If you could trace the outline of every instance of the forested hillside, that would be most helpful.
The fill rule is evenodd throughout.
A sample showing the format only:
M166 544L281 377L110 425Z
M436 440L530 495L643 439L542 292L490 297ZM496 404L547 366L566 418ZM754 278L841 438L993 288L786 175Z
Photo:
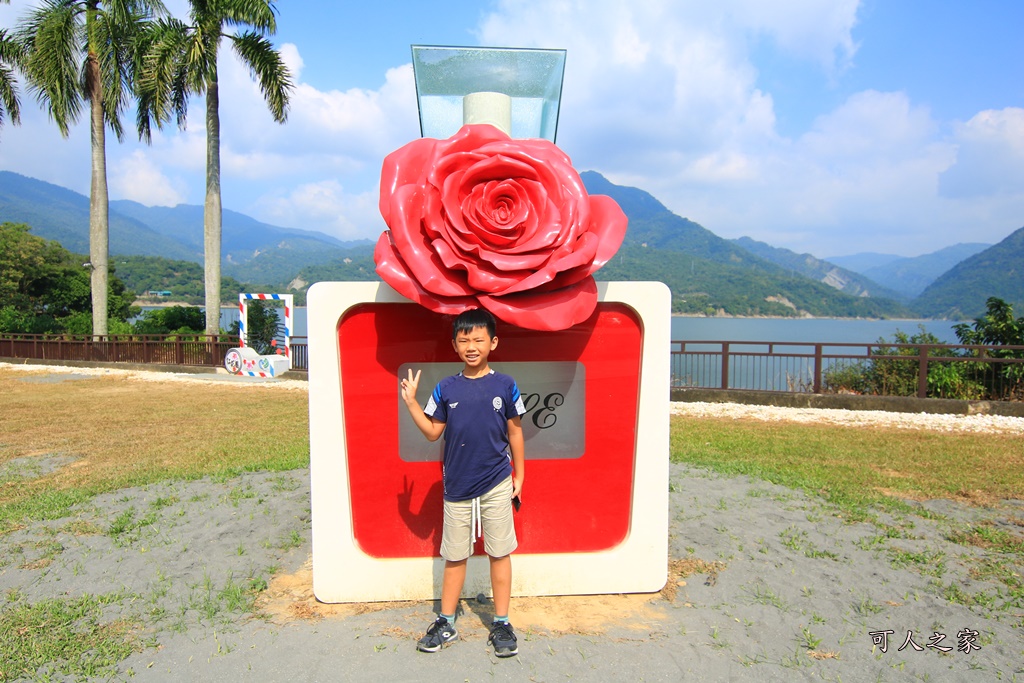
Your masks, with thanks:
M770 316L897 317L914 315L909 308L893 300L849 295L825 284L793 272L758 256L734 243L719 237L698 224L671 212L651 195L636 188L617 186L593 171L581 174L589 193L609 195L618 202L630 220L624 247L598 274L599 279L654 280L665 282L673 292L673 312L737 315L742 316Z
M1010 304L1017 310L1024 310L1024 228L1020 228L997 244L960 262L924 290L914 303L915 307L927 316L962 320L979 316L986 310L986 302L989 297L996 297Z

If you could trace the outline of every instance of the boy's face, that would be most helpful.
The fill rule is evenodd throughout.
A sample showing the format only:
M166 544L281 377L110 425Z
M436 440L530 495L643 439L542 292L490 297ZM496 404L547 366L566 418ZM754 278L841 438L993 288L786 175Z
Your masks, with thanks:
M487 364L489 353L497 347L498 337L490 337L486 326L478 326L467 332L458 332L453 342L453 347L462 361L470 368L478 368Z

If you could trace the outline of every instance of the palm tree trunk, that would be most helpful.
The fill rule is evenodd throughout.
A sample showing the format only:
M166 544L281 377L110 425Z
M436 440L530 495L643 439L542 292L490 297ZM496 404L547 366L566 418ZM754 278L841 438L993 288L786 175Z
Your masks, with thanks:
M91 125L91 177L90 200L90 252L92 308L92 331L95 340L108 334L108 235L109 231L108 212L108 194L105 149L105 130L101 81L98 61L94 53L87 56L87 74L86 78L90 101Z
M207 146L206 191L204 217L205 302L206 306L206 334L217 335L220 330L221 253L222 214L220 180L220 140L218 83L215 76L209 83L206 94L206 124Z

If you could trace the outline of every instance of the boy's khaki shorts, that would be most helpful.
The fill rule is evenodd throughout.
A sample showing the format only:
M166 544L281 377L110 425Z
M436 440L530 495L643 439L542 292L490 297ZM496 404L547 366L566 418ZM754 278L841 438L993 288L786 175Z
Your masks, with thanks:
M485 553L492 557L499 558L511 554L517 546L511 501L513 487L511 475L479 498L480 519L483 532ZM473 549L473 500L452 502L445 500L444 505L444 518L441 551L441 556L448 561L460 561L470 557Z

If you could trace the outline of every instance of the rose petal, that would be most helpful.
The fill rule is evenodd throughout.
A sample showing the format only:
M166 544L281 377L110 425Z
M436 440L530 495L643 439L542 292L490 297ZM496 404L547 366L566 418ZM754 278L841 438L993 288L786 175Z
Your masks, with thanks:
M469 286L475 290L494 294L504 292L507 288L530 274L530 270L515 271L508 273L497 270L488 262L474 257L468 257L453 252L448 243L441 240L435 240L432 245L446 267L464 272Z
M625 236L628 224L628 219L616 201L610 197L603 195L590 195L591 222L589 232L598 237L599 241L598 249L594 259L594 271L609 261L619 249Z
M527 291L553 281L564 271L568 271L583 266L589 266L592 262L598 246L598 239L587 232L573 245L555 252L544 266L510 286L504 292L511 293Z
M423 204L423 192L421 188L413 185L407 185L397 189L391 199L391 228L392 238L395 248L414 277L423 289L439 296L466 296L474 293L461 275L446 268L432 247L429 240L420 228L420 220Z
M530 214L528 197L514 181L507 180L482 183L473 188L463 201L462 210L468 228L485 244L492 248L503 249L511 247L523 238L524 223Z
M434 295L421 288L394 247L390 231L385 231L379 238L375 248L374 257L377 272L385 282L405 297L437 313L456 315L477 305L476 297L442 297Z
M386 156L382 165L379 202L379 208L385 223L389 224L390 198L399 187L410 185L420 185L425 174L431 167L438 141L430 138L423 138L411 142Z
M492 296L482 295L478 297L480 304L500 319L508 323L527 329L550 331L563 330L587 320L595 311L597 300L597 287L593 278L589 278L576 285L544 293L534 293L530 292L504 296Z

